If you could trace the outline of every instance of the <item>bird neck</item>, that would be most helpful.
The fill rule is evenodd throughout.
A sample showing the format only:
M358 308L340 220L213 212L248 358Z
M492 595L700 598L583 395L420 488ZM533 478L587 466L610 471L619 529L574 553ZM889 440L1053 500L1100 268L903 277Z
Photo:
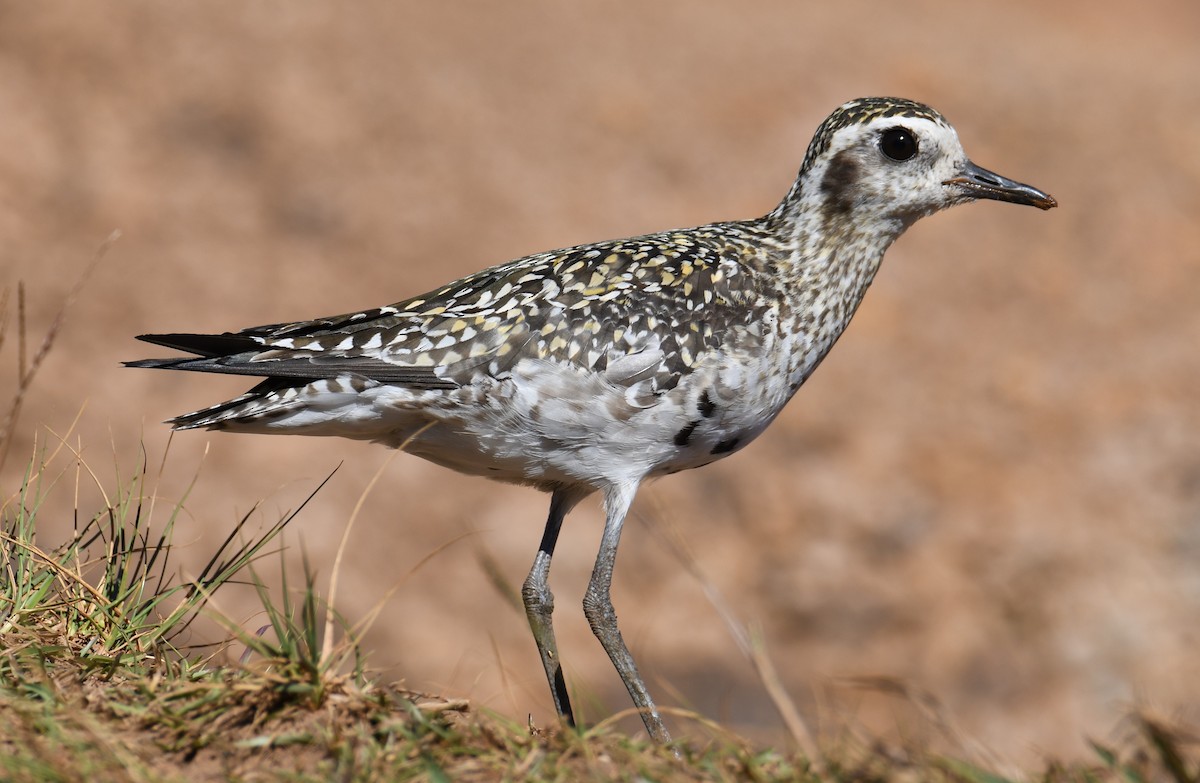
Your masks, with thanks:
M771 261L781 303L780 334L789 346L787 368L790 389L793 393L815 369L849 324L878 270L885 252L907 227L905 221L884 218L877 214L861 214L865 211L860 205L832 205L820 187L805 187L803 176L779 206L761 220L765 231L775 237L781 252Z
M876 274L885 252L912 222L881 215L859 204L832 197L829 191L802 174L780 205L763 219L769 229L789 252L777 261L780 275L794 294L833 296L838 302L847 322Z

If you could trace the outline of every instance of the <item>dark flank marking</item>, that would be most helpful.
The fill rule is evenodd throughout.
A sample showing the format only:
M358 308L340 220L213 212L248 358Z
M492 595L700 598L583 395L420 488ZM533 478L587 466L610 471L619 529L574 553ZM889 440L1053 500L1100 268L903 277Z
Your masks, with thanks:
M715 445L710 453L713 455L728 453L736 448L740 440L737 436L729 439L721 441Z
M678 432L676 434L674 438L674 445L682 447L687 445L694 431L699 423L698 420L690 423Z
M712 417L715 412L717 406L711 399L707 389L703 391L698 404L698 409L702 416L706 418Z
M849 213L853 205L852 198L859 175L859 164L854 160L852 151L847 149L836 154L830 163L821 181L820 187L826 197L823 209L828 216L843 216Z

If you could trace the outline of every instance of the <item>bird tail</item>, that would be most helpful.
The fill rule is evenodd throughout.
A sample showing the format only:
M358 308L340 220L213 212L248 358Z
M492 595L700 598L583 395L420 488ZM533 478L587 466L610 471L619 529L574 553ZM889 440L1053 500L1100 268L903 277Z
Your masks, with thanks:
M289 378L267 378L244 394L212 406L178 416L166 421L176 430L205 428L212 429L244 429L238 426L250 421L262 424L295 408L296 390L305 384ZM130 366L157 367L156 361L168 362L173 360L147 360L146 362L130 363Z
M126 367L203 371L228 371L217 364L217 360L247 352L261 349L261 344L249 337L233 334L205 334L172 333L138 335L138 340L189 353L194 356L142 360L123 362ZM304 385L308 379L269 377L242 395L209 407L177 416L167 421L174 429L181 430L202 428L223 429L238 421L257 416L269 416L273 411L287 408L289 399L288 390Z

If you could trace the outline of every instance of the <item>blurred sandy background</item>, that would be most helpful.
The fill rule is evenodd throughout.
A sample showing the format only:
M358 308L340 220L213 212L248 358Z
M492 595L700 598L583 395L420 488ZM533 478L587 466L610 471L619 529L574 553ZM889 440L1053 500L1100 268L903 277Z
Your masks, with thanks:
M774 427L742 455L647 487L625 534L613 596L626 636L661 703L690 706L762 740L784 735L756 677L708 601L653 529L684 534L703 570L746 620L760 623L778 668L801 706L826 727L861 721L876 731L935 737L929 722L903 701L843 687L839 678L883 674L936 697L959 729L1008 758L1085 752L1084 736L1107 736L1132 704L1184 710L1200 707L1200 306L1200 6L1193 2L957 4L953 3L675 3L13 3L0 6L0 284L26 281L32 337L41 335L72 281L113 228L124 232L86 288L26 407L1 486L12 493L36 433L65 430L86 401L78 433L96 470L134 469L139 436L156 463L168 438L160 420L242 392L242 380L121 369L118 361L164 353L133 341L141 331L213 331L342 312L394 301L494 263L547 248L764 213L787 191L814 126L836 105L856 95L895 94L927 101L952 119L974 161L1052 192L1063 206L1050 214L995 203L963 208L921 223L895 246L850 331ZM337 608L356 621L402 581L366 639L371 664L392 677L545 724L553 711L526 622L487 581L478 552L489 551L514 587L532 562L548 501L537 493L466 478L402 455L390 463L352 533ZM209 448L180 533L182 562L196 568L241 515L261 500L263 521L296 504L336 464L344 467L288 533L295 562L302 544L325 577L355 500L388 453L344 441L191 433L175 438L162 493L177 496ZM553 566L559 638L570 681L593 722L629 703L579 608L601 527L597 502L571 516ZM10 341L0 365L6 395L17 364Z

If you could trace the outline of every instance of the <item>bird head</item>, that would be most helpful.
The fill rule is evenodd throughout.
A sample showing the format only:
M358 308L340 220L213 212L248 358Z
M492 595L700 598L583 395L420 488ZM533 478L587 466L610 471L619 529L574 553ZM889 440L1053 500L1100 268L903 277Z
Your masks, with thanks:
M791 196L830 222L851 221L860 225L874 220L895 224L901 231L917 219L948 207L979 199L991 199L1048 209L1057 205L1055 199L1040 190L993 173L969 161L956 132L940 113L922 104L899 98L862 98L843 104L820 125L812 140Z

